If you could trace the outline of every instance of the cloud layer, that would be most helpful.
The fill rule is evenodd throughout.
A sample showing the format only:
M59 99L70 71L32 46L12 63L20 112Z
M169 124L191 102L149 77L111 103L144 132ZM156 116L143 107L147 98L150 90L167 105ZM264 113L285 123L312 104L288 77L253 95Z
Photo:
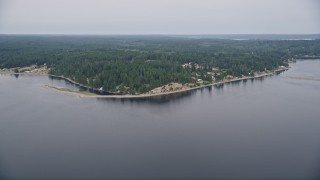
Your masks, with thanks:
M273 34L320 33L320 3L316 0L201 0L109 0L105 1L99 0L0 0L0 33L11 34L126 34L239 34Z

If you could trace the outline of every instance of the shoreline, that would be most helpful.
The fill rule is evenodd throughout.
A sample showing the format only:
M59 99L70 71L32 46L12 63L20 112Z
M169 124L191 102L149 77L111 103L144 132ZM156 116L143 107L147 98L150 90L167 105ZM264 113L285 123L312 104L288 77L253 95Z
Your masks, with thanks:
M27 75L42 76L49 76L49 74L39 73L21 73L7 72L1 72L0 70L0 75Z
M228 80L224 80L219 82L209 83L211 84L203 85L186 89L167 92L160 93L156 94L150 94L130 95L88 95L84 94L79 91L79 92L72 91L72 92L68 91L64 91L63 88L53 87L47 86L49 85L44 85L46 88L64 93L75 95L77 95L84 98L94 98L115 99L132 99L145 98L156 97L175 94L177 93L181 93L195 90L207 87L213 86L234 82L245 80L261 78L262 77L271 76L275 74L273 73L282 72L287 70L290 68L280 68L270 72L269 72L253 76L254 77L248 77L236 78ZM56 77L61 78L70 82L73 83L74 81L64 77L53 75L48 74L48 76ZM87 88L98 90L90 87L84 86L80 84L75 82L74 84Z
M89 90L96 91L102 91L100 90L96 88L91 87L84 85L81 84L70 79L63 76L59 76L50 74L47 74L47 76L55 78L59 78L69 82L77 86L88 89ZM105 96L116 95L115 93L104 91L101 92L103 92L111 95L102 95L100 96ZM118 94L117 96L119 96Z
M69 91L63 90L66 88L52 87L54 86L44 85L45 88L60 92L79 96L85 98L94 98L115 99L132 99L145 98L156 97L175 94L177 93L181 93L195 90L207 87L219 85L234 82L245 80L260 78L262 77L275 75L274 74L274 73L281 72L288 70L290 68L286 68L282 67L277 69L270 72L267 72L250 77L235 78L227 80L225 80L195 87L167 92L160 93L154 94L150 94L128 95L124 95L116 94L108 92L104 92L110 94L110 95L88 94L81 92L83 91L76 92L78 91ZM50 74L36 73L24 73L4 72L0 72L0 74L13 75L35 75L46 76L50 77L59 78L69 82L77 86L85 88L90 90L97 91L101 91L98 89L83 85L63 76L59 76Z

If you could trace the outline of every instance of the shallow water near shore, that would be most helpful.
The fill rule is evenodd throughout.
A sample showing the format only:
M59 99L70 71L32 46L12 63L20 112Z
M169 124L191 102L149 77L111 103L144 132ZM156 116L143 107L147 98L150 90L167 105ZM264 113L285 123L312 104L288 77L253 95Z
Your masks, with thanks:
M0 75L0 178L134 178L263 178L316 179L320 177L320 60L302 60L292 64L289 70L274 76L225 84L173 95L141 99L112 99L82 98L78 96L56 92L43 87L49 85L77 90L77 87L63 80L52 79L46 76L22 75Z

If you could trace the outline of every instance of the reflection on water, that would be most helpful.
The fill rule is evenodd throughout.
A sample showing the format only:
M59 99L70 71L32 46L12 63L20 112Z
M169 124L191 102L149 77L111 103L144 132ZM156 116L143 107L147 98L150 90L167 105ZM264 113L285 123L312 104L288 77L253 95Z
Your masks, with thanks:
M13 77L14 75L17 80L19 78L19 74L13 74Z
M222 91L224 86L224 84L218 84L214 86L213 86L215 90L220 91L218 90Z
M265 78L265 76L261 77L255 78L255 81L263 82Z
M242 84L242 80L238 81L235 81L227 83L228 84L232 85L233 86L240 86Z
M149 97L137 98L126 98L122 99L118 98L96 98L100 101L104 101L111 102L109 101L115 102L119 102L126 103L130 102L130 103L134 102L139 103L144 103L157 104L166 103L170 101L177 101L177 100L189 97L196 92L196 90L192 90L192 91L181 92L177 93L164 95L158 96Z
M73 87L70 89L78 91L86 91L92 93L94 93L98 95L116 95L113 93L108 92L100 90L99 90L92 88L87 87L79 85L80 84L75 84L68 80L60 77L52 76L47 76L52 80L60 80L65 82L65 87L63 88L68 88Z
M211 95L212 92L212 86L209 86L205 88Z

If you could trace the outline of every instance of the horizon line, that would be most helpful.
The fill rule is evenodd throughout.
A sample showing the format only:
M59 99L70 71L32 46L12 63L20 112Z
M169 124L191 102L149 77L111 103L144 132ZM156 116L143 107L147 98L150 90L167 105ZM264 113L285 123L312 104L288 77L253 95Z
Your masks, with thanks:
M184 34L184 33L179 34L175 33L132 33L134 34L126 33L118 33L120 34L112 33L105 34L99 33L87 33L89 34L83 33L77 33L73 34L69 33L24 33L0 33L0 35L52 35L57 36L55 35L60 35L65 36L63 35L80 36L91 36L89 35L96 36L122 36L120 35L127 36L142 36L146 35L155 36L197 36L216 35L320 35L320 31L319 33L211 33L213 34L205 33L201 34L195 33L188 33Z

